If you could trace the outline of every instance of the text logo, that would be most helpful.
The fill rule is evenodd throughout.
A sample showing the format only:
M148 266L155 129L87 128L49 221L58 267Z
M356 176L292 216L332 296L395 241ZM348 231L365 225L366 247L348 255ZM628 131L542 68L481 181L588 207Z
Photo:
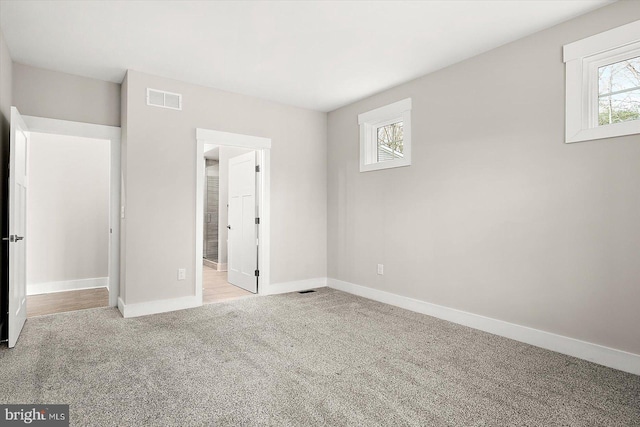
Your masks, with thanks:
M26 404L22 405L0 405L0 426L49 426L56 427L69 426L69 405L39 405Z

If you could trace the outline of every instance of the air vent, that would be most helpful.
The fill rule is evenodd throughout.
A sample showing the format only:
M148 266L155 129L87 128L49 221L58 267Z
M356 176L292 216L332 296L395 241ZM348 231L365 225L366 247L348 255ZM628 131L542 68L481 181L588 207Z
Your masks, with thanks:
M147 105L177 110L182 110L182 98L181 94L174 93L148 88L147 89Z
M297 293L302 294L313 293L316 291L314 290L303 290L305 291L300 291Z

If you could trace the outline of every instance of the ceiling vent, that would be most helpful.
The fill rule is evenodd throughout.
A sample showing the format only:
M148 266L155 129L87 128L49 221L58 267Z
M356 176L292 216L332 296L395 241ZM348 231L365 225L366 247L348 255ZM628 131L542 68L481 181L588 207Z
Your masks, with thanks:
M147 88L147 105L177 110L182 110L182 95L180 94L163 91L149 88Z

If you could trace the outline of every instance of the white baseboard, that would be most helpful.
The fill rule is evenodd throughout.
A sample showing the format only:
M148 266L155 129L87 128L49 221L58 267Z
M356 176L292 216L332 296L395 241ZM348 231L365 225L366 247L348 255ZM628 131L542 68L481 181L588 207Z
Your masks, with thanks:
M213 261L203 258L203 266L209 267L217 270L217 263Z
M137 317L146 315L162 313L172 311L197 307L202 305L202 301L194 296L187 296L178 298L161 300L130 304L125 304L120 297L118 300L118 309L125 318Z
M310 289L323 287L327 286L327 279L323 277L324 278L305 279L305 280L285 282L277 283L268 285L267 289L258 291L260 295L271 295L284 293L297 292Z
M351 283L329 278L326 286L356 295L438 318L543 348L589 361L633 374L640 375L640 355L595 344L564 336L463 311L358 285Z
M212 268L217 271L222 272L228 271L227 270L227 263L220 263L203 258L203 265Z
M27 295L33 295L65 291L108 287L109 283L109 277L100 277L98 278L93 278L64 281L47 282L27 285Z

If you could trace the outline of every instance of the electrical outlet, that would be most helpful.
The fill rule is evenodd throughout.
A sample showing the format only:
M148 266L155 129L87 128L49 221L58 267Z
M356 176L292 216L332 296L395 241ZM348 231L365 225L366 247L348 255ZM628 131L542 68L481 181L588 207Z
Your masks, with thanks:
M178 280L185 280L186 278L186 269L184 268L180 268L179 267L177 277L178 275Z
M384 273L384 265L382 264L378 264L377 267L377 274L379 275L383 275Z

